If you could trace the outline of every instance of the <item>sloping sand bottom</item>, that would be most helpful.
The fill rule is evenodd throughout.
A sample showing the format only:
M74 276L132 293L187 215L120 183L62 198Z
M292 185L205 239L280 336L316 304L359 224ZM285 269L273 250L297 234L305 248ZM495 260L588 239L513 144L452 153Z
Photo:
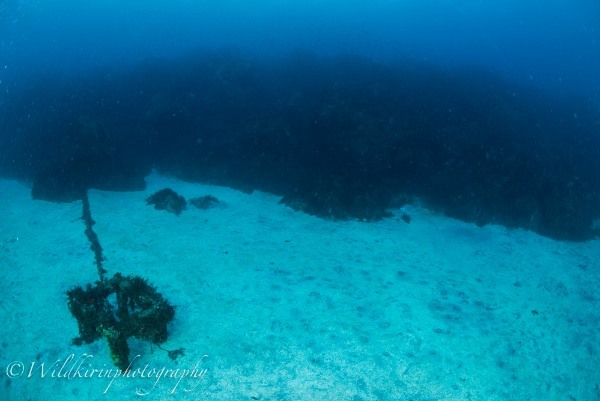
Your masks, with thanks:
M175 364L164 351L135 339L129 343L135 360L130 377L116 377L105 340L82 346L71 345L71 339L78 335L77 324L67 308L65 291L75 286L94 282L98 278L81 219L81 203L57 204L31 200L28 188L14 181L1 180L0 263L1 400L137 400L246 400L599 400L600 396L600 242L572 243L556 242L522 230L509 230L496 226L479 227L443 217L418 207L410 207L410 225L398 217L374 223L324 221L278 204L279 197L263 193L246 194L227 188L187 183L152 174L145 192L116 193L93 190L89 194L95 230L105 251L107 271L145 277L178 308L164 349L186 348ZM179 216L145 206L145 197L168 186L187 198L212 194L225 203L204 211L191 206ZM178 380L186 369L191 376ZM96 369L95 377L82 377Z

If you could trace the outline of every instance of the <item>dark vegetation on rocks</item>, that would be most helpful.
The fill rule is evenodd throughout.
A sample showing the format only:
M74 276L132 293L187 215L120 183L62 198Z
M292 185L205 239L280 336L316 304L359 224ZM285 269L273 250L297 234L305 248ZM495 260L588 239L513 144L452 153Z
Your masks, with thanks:
M178 194L173 190L169 188L166 188L158 191L146 199L147 205L154 205L155 210L164 210L171 213L178 215L183 211L187 209L187 202L184 197Z
M227 52L189 56L180 60L150 60L125 73L113 74L100 73L68 80L44 78L25 86L13 87L0 107L0 173L33 182L33 197L58 201L76 200L85 188L132 190L144 188L143 176L153 167L183 179L230 186L248 191L258 189L280 194L285 205L326 218L376 220L384 217L399 195L417 196L432 207L451 216L483 225L490 223L526 228L557 239L582 240L594 237L593 221L600 216L600 111L585 99L553 96L508 82L489 72L467 68L448 70L409 61L383 65L352 56L321 60L309 54L297 54L286 60L267 63Z

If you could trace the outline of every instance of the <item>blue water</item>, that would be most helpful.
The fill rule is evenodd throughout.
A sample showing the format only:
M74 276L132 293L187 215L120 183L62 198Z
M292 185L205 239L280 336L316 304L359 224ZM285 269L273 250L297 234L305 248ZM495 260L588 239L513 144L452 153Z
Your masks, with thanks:
M148 1L28 1L4 0L0 6L0 58L2 65L0 79L5 86L9 77L52 71L68 74L98 68L120 69L150 57L174 57L196 49L234 47L262 57L282 57L297 49L309 50L321 54L349 54L362 55L378 60L392 60L404 57L429 60L442 65L477 64L495 70L510 78L562 91L576 90L598 99L600 90L600 4L593 0L566 1L552 0L546 2L509 0L500 2L466 1L332 1L180 1L172 2L152 0Z

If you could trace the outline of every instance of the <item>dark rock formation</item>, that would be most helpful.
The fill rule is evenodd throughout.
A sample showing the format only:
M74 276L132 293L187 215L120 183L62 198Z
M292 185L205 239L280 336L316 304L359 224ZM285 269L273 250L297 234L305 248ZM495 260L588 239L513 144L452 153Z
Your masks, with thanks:
M91 188L111 190L143 190L145 186L143 171L137 170L130 165L122 149L119 149L103 125L97 120L86 117L79 117L75 123L69 123L57 148L56 143L46 147L42 139L33 179L32 198L61 202L68 202L81 199L82 193Z
M187 203L184 197L180 196L176 192L169 188L167 188L159 191L154 194L146 199L148 205L153 204L155 209L160 210L165 210L172 213L178 215L187 208Z
M207 209L215 205L220 203L220 201L215 197L211 195L207 195L203 196L190 199L190 203L196 207L200 209Z
M0 139L0 172L34 181L32 194L38 199L77 200L84 188L135 189L150 167L186 180L232 186L247 191L257 189L282 195L284 204L325 218L375 220L388 216L386 209L397 194L410 194L445 214L481 225L492 223L524 228L558 239L577 240L593 238L592 222L600 217L600 139L597 134L600 115L596 104L582 97L558 95L504 81L500 76L468 68L447 70L430 65L410 62L383 65L351 56L321 60L309 54L296 54L287 61L270 63L250 60L230 52L196 55L178 60L144 62L133 72L63 83L48 78L22 92L12 91L10 101L0 106L0 129Z

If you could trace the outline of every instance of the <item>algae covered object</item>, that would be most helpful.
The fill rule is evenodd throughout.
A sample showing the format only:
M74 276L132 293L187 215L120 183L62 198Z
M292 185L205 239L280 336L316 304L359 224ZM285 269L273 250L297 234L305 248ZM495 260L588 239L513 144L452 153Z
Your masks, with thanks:
M126 276L116 273L111 279L97 281L94 285L88 284L85 289L80 286L67 291L69 309L78 322L79 336L72 340L74 344L92 343L102 337L107 339L111 353L111 358L116 366L124 371L129 367L129 348L127 342L128 338L133 337L159 345L168 339L167 324L174 318L175 308L143 278L136 276Z
M187 203L184 197L178 194L170 188L166 188L157 192L151 196L146 199L147 205L153 204L155 209L160 210L165 210L172 213L178 215L187 208Z
M133 337L150 342L159 346L168 339L167 324L174 319L175 308L146 280L138 276L127 276L117 273L110 279L105 278L106 270L101 266L104 259L97 235L93 230L94 221L91 216L88 196L85 192L82 197L83 203L82 219L85 225L85 232L93 252L98 273L100 279L93 285L89 284L84 288L79 286L67 291L69 309L78 322L79 334L72 342L76 345L93 342L103 337L107 339L113 363L124 372L130 367L128 339ZM169 356L173 358L182 353L182 350L169 351Z
M198 197L190 199L190 203L196 207L204 210L209 208L213 206L214 205L221 203L220 202L217 198L211 195L206 195L204 196Z

